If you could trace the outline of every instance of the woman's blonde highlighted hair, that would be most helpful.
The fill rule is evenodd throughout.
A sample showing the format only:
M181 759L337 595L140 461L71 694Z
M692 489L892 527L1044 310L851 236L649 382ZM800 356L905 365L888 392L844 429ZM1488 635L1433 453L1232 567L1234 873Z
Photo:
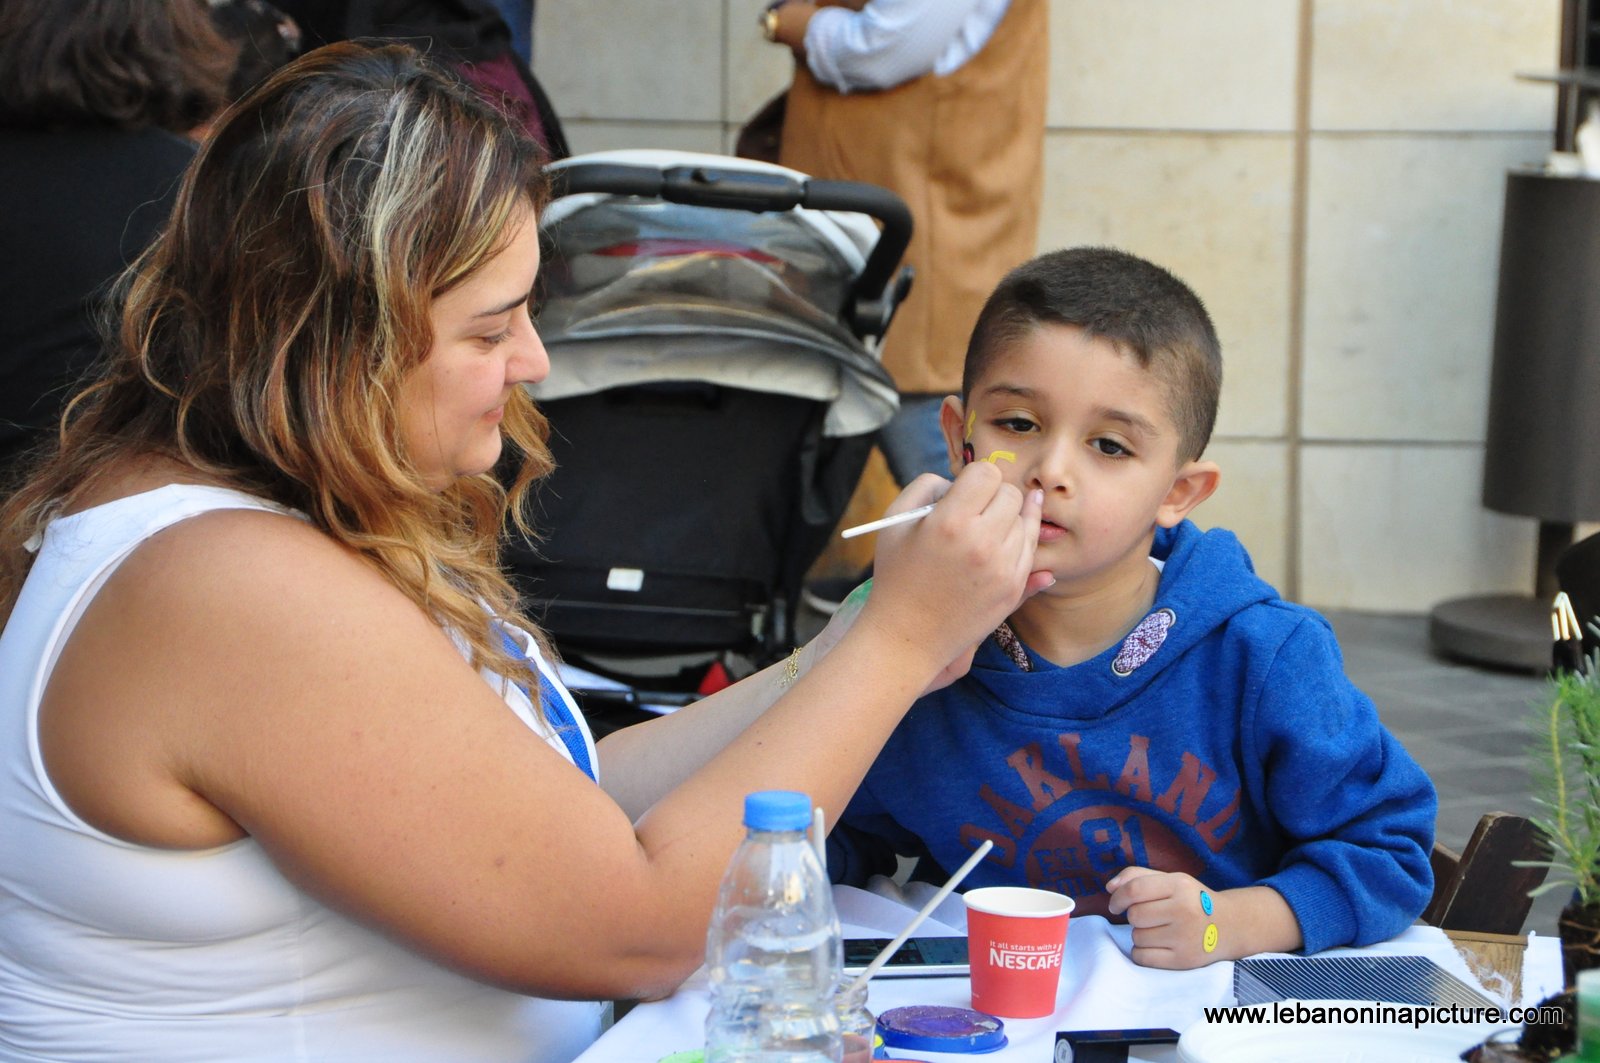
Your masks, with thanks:
M401 442L398 404L402 383L430 352L432 302L479 270L544 202L538 147L459 82L406 47L341 44L317 50L274 75L227 114L186 174L170 225L120 282L122 312L103 377L73 399L56 446L0 510L0 607L9 612L31 563L25 544L55 512L122 459L151 455L173 457L217 481L303 511L322 531L372 563L432 618L470 644L473 663L522 681L534 681L524 661L507 651L483 610L538 631L517 609L515 595L497 564L498 541L508 515L526 532L521 509L531 482L551 469L546 422L520 387L506 407L502 430L518 469L508 490L492 473L462 478L441 492L429 488Z

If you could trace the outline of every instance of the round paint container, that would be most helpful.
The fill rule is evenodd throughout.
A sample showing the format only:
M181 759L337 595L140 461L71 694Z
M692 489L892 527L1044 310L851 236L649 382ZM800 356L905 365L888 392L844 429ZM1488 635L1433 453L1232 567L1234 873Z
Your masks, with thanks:
M1007 1044L1003 1021L991 1015L967 1008L927 1005L914 1005L889 1009L878 1016L878 1031L887 1047L906 1050L952 1053L986 1053L999 1050Z

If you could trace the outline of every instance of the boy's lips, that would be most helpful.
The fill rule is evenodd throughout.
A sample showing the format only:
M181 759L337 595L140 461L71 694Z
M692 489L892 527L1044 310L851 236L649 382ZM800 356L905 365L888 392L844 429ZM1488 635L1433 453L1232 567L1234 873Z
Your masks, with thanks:
M1040 526L1038 542L1042 544L1056 541L1067 534L1067 529L1060 525L1044 519Z

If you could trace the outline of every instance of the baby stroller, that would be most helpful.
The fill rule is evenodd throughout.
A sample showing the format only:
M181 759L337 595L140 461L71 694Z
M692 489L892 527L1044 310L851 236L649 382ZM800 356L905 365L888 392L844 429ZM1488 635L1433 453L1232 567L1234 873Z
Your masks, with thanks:
M898 264L910 237L911 215L896 195L874 185L826 181L751 160L663 151L622 151L572 157L551 166L555 197L541 217L543 250L539 329L551 355L552 373L532 391L549 420L557 470L541 486L533 516L539 542L512 535L505 557L513 580L568 662L650 691L656 703L689 700L719 665L733 679L788 652L802 576L820 554L859 478L878 429L898 407L895 386L873 352L911 280Z

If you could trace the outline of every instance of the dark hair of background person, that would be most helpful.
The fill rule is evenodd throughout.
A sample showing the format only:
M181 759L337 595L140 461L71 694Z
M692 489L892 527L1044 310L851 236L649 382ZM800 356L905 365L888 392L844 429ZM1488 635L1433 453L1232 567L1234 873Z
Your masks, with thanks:
M0 126L47 128L106 125L129 129L156 127L181 134L201 124L226 101L228 81L235 64L235 50L215 29L203 0L5 0L0 6Z
M237 61L228 86L230 100L238 100L273 72L296 58L304 49L304 36L297 21L277 6L262 0L210 0L210 12L214 24L221 34L233 44L237 51Z
M168 218L179 178L196 152L192 135L223 104L236 50L214 29L206 0L0 0L0 245L7 253L0 257L0 497L26 466L26 454L51 438L66 399L93 370L103 350L97 322L106 313L109 284L145 247Z
M485 99L519 124L543 147L548 160L561 160L571 153L555 109L527 62L513 50L511 30L491 0L275 0L277 6L298 21L306 37L306 50L345 39L405 42L455 70Z

